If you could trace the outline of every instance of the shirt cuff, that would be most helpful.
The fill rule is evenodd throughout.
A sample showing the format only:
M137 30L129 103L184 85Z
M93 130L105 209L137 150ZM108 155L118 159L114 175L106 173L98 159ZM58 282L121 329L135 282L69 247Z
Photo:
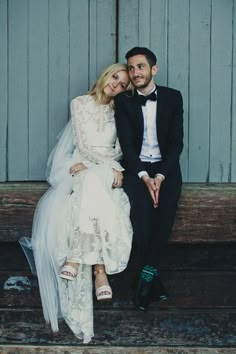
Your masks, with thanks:
M138 174L139 178L141 178L145 175L149 176L147 175L149 174L145 171L140 171Z
M163 182L165 180L165 176L162 174L158 173L154 176L156 177L160 176L163 177Z

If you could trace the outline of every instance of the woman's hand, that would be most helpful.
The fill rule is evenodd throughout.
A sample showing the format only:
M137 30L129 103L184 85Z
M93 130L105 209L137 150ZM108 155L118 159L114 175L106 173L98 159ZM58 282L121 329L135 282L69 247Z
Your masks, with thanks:
M82 163L77 163L71 166L69 172L70 170L70 174L72 174L72 176L76 175L80 172L85 169L87 169L87 167Z
M113 169L114 178L112 186L114 188L118 188L122 186L123 182L123 173L120 171L116 171L118 170Z

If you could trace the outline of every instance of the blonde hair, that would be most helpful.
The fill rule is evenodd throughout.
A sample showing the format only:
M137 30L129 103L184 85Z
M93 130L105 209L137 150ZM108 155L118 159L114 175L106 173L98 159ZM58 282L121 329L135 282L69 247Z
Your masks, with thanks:
M126 64L118 63L116 63L111 65L104 69L100 76L96 81L92 87L87 93L94 97L95 101L99 103L102 103L104 98L106 97L103 90L105 87L109 82L112 76L113 75L119 71L124 71L128 72ZM111 104L113 103L113 99L111 96L110 102ZM127 88L128 89L129 85Z

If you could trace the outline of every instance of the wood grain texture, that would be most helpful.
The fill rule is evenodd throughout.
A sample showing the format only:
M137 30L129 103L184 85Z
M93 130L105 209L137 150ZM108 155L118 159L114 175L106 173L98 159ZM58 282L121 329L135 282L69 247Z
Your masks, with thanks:
M9 20L8 29L8 53L9 57L8 68L8 96L9 106L8 113L8 134L7 138L8 146L8 181L28 180L28 161L29 157L28 152L28 88L28 37L29 33L28 28L28 0L24 0L20 1L16 0L8 0L8 7Z
M89 88L89 15L88 0L70 0L70 11L69 15L70 21L70 34L69 32L70 40L70 56L69 71L70 69L69 86L70 91L69 94L69 99L70 101L74 98L87 92Z
M7 178L7 133L8 111L8 64L7 47L8 49L7 38L8 35L7 30L8 26L7 9L7 0L0 0L0 44L1 42L0 49L0 64L1 62L0 71L0 78L1 76L0 83L0 181L5 181Z
M135 344L133 347L123 346L109 346L105 347L104 345L93 346L87 345L85 346L81 345L73 345L69 346L65 345L58 345L54 346L50 345L19 345L21 346L13 345L0 345L0 353L3 354L204 354L235 354L235 348L228 348L216 347L212 348L206 347L195 348L197 347L181 346L171 347L167 345L163 347L157 346L147 346L137 347Z
M236 267L236 243L224 244L187 244L173 243L168 245L167 249L161 262L160 271L182 271L193 272L197 271L230 272L235 271ZM10 273L12 271L25 271L29 272L29 266L25 256L18 242L2 242L0 249L0 271L6 271ZM139 268L134 248L128 265L127 271L132 272L136 272Z
M210 152L209 163L210 167L209 182L229 182L231 179L231 153L231 103L232 81L232 73L231 69L232 61L232 15L233 4L232 0L224 2L220 0L214 0L212 3L212 36L211 45L211 105ZM232 117L234 121L236 117Z
M29 172L28 179L33 180L45 180L45 167L49 153L48 144L48 84L48 69L49 71L48 62L48 0L36 1L38 0L31 0L29 3L29 47L28 51L29 61L28 67L29 83L28 103L29 109L29 139L28 143L29 155Z
M233 63L232 80L232 117L232 161L231 180L232 182L236 182L236 118L235 120L236 114L236 1L234 0L233 13L233 24L234 22L233 31L233 54L232 59Z
M144 314L136 311L112 311L103 309L94 311L94 322L95 336L91 343L94 347L101 345L108 349L113 346L141 347L148 346L173 347L178 349L178 347L196 347L220 348L235 347L236 333L236 314L235 310L227 311L219 311L179 310L161 311L155 310ZM1 344L21 344L37 345L42 344L51 345L80 345L81 341L74 336L64 322L60 323L59 332L53 335L45 324L41 311L33 310L17 310L0 310L2 322Z
M55 144L58 135L64 127L69 118L68 96L69 92L69 15L69 2L62 0L49 0L49 31L48 35L49 47L49 56L48 60L49 70L49 77L48 100L49 104L48 111L48 126L49 132L48 136L49 142L49 151L51 151Z
M202 184L185 184L183 187L182 195L180 200L172 235L170 239L170 243L188 243L192 244L199 243L225 243L236 242L236 223L235 219L236 211L236 184L216 184L208 185ZM0 241L7 242L12 241L16 241L23 236L31 237L31 230L34 211L38 200L47 189L47 183L33 183L5 184L0 184Z
M47 158L56 141L57 136L69 118L69 103L74 96L85 94L103 68L117 59L125 63L125 52L136 45L148 46L157 54L159 69L156 79L158 84L172 86L182 91L184 102L184 148L181 159L184 182L236 182L236 135L235 41L235 0L201 0L197 1L183 0L118 0L49 0L1 0L0 61L1 76L0 89L0 181L44 180L44 174Z
M208 163L209 159L209 151L210 111L210 53L210 48L209 44L211 33L211 0L201 0L199 1L191 1L190 14L189 66L191 78L189 82L189 138L189 145L188 160L189 166L188 181L190 182L198 180L200 182L206 182L209 178L209 167ZM200 127L202 128L200 133Z
M190 4L189 0L182 0L177 2L174 0L169 0L168 15L168 76L167 85L176 89L180 90L183 96L184 112L184 148L180 158L182 174L184 181L188 181L188 149L185 148L188 146L189 138L189 77L189 10ZM180 42L181 44L181 51L180 48Z
M169 294L168 300L161 303L156 303L154 299L149 309L170 309L179 308L183 309L198 308L205 309L210 308L225 309L236 308L236 271L229 272L189 271L181 271L171 270L169 271L161 271L161 278ZM1 271L0 276L0 307L5 308L16 308L20 309L29 308L41 308L41 302L36 278L26 271ZM132 298L135 290L139 271L131 272L127 270L119 275L110 276L109 281L113 290L113 301L111 305L107 304L103 305L94 301L95 308L114 309L125 310L134 309L132 302ZM17 279L17 287L13 284ZM31 285L24 285L24 282Z

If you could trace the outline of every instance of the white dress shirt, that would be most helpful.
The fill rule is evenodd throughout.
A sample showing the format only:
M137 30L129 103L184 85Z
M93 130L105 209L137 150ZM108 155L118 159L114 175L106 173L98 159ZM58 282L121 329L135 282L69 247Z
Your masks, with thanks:
M143 116L144 120L144 130L142 146L140 157L141 161L154 163L162 160L162 158L159 146L157 137L156 118L157 102L155 101L147 100L146 105L142 107ZM140 178L144 175L148 175L147 171L142 171L137 174ZM148 93L150 94L156 90L156 86ZM137 91L139 95L143 95L138 89ZM159 174L160 175L164 177L163 175Z

